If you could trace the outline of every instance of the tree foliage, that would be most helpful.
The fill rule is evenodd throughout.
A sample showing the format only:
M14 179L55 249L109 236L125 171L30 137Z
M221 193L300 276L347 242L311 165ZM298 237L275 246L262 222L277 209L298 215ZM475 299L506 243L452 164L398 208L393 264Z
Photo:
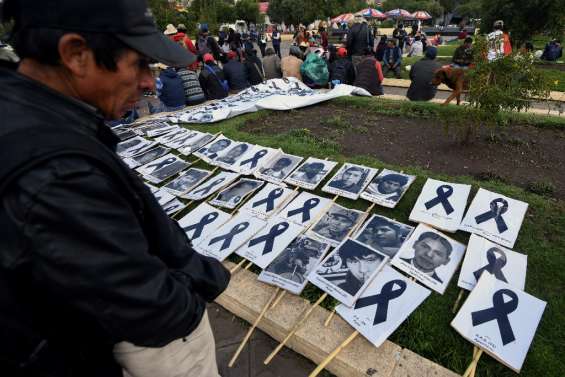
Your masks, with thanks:
M189 30L195 26L196 18L189 12L180 12L175 9L174 4L169 3L168 0L149 0L148 4L154 15L158 28L164 30L167 24L177 25L181 23L185 24Z
M268 14L272 22L278 23L295 24L308 24L316 20L323 20L328 18L332 18L343 13L353 13L367 7L367 3L363 0L310 0L306 1L298 0L271 0L269 6Z
M243 20L247 22L253 22L253 23L257 22L259 16L258 3L254 0L239 0L235 5L235 14L238 19Z

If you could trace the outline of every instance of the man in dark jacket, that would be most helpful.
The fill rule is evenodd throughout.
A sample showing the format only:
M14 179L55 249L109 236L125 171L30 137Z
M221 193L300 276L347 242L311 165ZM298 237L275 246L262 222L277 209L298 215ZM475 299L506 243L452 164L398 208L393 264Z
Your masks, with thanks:
M393 39L389 39L387 42L387 47L383 55L383 75L387 76L386 75L389 71L393 71L396 78L401 78L401 71L402 53L400 48L396 46L396 41Z
M221 99L227 97L229 93L229 84L228 84L223 71L216 63L213 56L210 54L205 54L203 57L203 66L199 76L200 85L206 96L206 98L210 100L215 99Z
M458 68L468 68L472 64L473 60L473 55L472 46L473 40L471 37L467 37L464 41L464 43L455 50L453 57L453 63L452 65Z
M249 83L247 75L247 71L244 64L237 60L237 53L231 50L228 54L228 63L223 66L224 75L229 85L230 91L235 93L245 89L249 87Z
M362 16L355 17L355 22L349 31L347 37L347 50L352 59L353 65L355 66L364 58L365 52L368 49L373 50L374 44L374 38L370 29L366 21Z
M429 101L435 97L438 87L432 84L432 79L435 72L442 66L435 60L437 53L437 49L431 46L426 49L425 57L420 60L413 65L410 71L411 84L408 90L407 95L408 98L413 101Z
M148 63L152 59L173 66L189 66L196 58L158 31L145 1L117 0L99 0L94 2L14 0L4 0L2 17L13 21L14 48L22 60L16 69L0 68L0 112L4 121L0 133L0 223L2 227L0 262L0 326L2 337L0 344L0 368L3 376L45 376L122 377L124 368L133 377L171 375L171 371L196 376L217 376L214 341L205 310L207 302L214 300L227 286L230 274L219 262L196 253L185 234L165 213L147 187L116 155L117 136L105 125L105 120L118 119L137 102L145 90L153 90L154 82ZM170 365L172 355L178 362Z
M383 75L381 64L376 60L371 52L367 50L364 59L359 64L357 68L357 72L354 84L353 85L367 90L371 94L376 96L385 94L382 87Z
M355 70L352 63L347 57L347 50L342 47L337 50L337 59L331 63L329 68L330 78L330 82L334 85L341 83L351 85L355 82Z
M403 24L400 23L393 31L393 35L392 36L396 41L397 46L399 47L402 52L404 46L407 35L407 33L405 29L404 28Z
M256 85L261 83L264 81L265 75L262 64L261 60L257 57L256 50L255 49L251 50L245 50L245 62L244 64L246 69L248 80L251 85Z
M181 109L185 106L185 97L183 84L182 80L173 67L168 67L162 71L159 76L162 86L159 94L159 98L164 105L166 111L175 111Z

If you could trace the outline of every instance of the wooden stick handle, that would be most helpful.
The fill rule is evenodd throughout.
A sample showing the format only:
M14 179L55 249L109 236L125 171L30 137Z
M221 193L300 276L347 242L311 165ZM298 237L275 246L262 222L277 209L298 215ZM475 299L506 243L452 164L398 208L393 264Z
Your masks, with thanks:
M269 364L276 355L285 345L290 339L298 330L301 326L309 317L313 311L328 295L327 293L324 293L315 303L308 308L291 330L284 339L273 351L264 361L265 365Z
M335 307L330 313L327 318L325 322L324 323L324 327L327 327L329 324L331 320L335 314Z
M240 345L231 359L227 367L232 367L242 351L245 345L251 336L253 332L267 311L278 294L281 288L277 288L272 295L262 310L250 329L248 331L246 335L242 341Z
M245 267L244 269L247 270L253 265L253 262L249 262Z
M350 336L331 353L320 363L312 373L310 373L309 377L314 377L318 375L325 367L330 362L336 357L339 353L344 348L351 342L356 338L359 333L356 329Z
M230 273L233 274L245 263L246 259L242 259L239 263L230 270Z
M452 309L452 313L456 313L457 310L459 306L459 304L462 298L464 293L464 289L461 289L459 294L456 300Z
M283 290L279 296L276 299L273 303L270 308L271 310L275 308L280 302L287 292L286 290Z
M483 352L482 348L481 350L480 348L476 353L468 367L462 376L463 377L469 377L471 376L471 372L475 369L480 358Z

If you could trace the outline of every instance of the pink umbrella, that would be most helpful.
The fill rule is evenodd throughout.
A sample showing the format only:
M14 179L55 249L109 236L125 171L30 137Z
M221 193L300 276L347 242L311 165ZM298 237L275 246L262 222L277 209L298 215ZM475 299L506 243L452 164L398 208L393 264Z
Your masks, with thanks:
M432 17L428 12L424 11L416 11L410 16L418 20L427 20L432 18Z
M372 8L365 8L354 14L356 15L360 15L366 18L385 19L388 17L383 13L376 9Z
M412 17L411 13L406 10L402 9L395 9L385 13L386 15L387 16L391 18L412 18Z
M353 19L354 19L354 15L351 13L346 13L341 15L340 15L332 19L331 20L332 23L336 22L337 23L343 22L347 22Z

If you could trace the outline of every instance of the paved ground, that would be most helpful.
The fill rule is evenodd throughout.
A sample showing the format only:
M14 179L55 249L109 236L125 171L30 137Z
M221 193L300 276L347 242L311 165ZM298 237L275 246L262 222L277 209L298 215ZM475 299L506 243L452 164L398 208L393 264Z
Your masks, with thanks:
M296 377L307 376L316 366L315 364L287 348L283 349L268 366L263 365L263 361L279 343L259 330L256 330L240 355L234 366L230 369L227 365L249 328L249 324L234 316L217 304L209 304L208 312L216 343L216 352L220 375L224 377ZM320 376L332 376L328 372Z

